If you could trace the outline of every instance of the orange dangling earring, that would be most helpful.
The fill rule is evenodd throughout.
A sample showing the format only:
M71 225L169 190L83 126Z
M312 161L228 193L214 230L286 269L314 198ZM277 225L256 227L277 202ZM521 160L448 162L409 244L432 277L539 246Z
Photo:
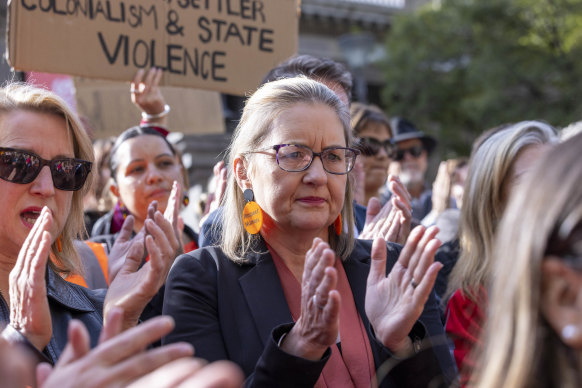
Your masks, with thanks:
M62 246L61 237L59 236L56 241L57 245L58 252L62 252Z
M340 236L342 228L341 213L340 213L334 222L334 228L336 235Z
M243 194L244 198L247 202L243 210L243 224L246 231L250 234L257 234L260 230L262 226L263 222L263 216L262 211L258 204L254 200L254 194L252 189L246 189Z
M183 204L184 206L188 206L189 204L189 197L188 195L184 195L183 200Z

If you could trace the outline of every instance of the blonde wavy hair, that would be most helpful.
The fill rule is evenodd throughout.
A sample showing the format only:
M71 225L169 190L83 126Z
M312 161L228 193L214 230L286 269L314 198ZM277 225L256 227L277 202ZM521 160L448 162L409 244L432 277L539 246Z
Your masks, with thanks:
M243 155L247 160L253 156L247 153L262 148L273 129L272 124L277 116L283 111L301 103L314 104L323 104L333 109L343 126L345 140L348 147L353 144L350 125L348 108L330 89L321 83L302 77L296 77L267 83L257 90L247 101L240 121L236 129L228 152L227 185L221 222L223 228L220 233L216 227L212 234L221 235L220 245L225 254L234 262L242 262L247 252L253 251L260 234L250 235L245 231L242 221L242 213L245 203L242 191L237 184L233 170L235 157ZM354 243L354 227L352 184L350 174L348 174L343 207L341 211L342 222L344 226L341 236L336 235L332 224L329 228L329 245L343 260L351 253Z
M68 107L67 103L55 94L47 90L22 83L10 83L0 89L0 115L5 115L15 111L26 111L30 112L52 114L65 119L66 128L73 141L75 158L93 162L94 158L92 143L77 115ZM84 238L86 234L83 213L83 197L89 190L93 178L91 172L83 188L73 193L71 209L68 209L68 216L60 236L54 236L51 251L54 259L49 262L52 268L56 271L64 274L75 273L82 273L82 269L78 255L73 243L75 238ZM61 252L57 247L57 237L61 239Z
M461 254L450 276L445 300L458 289L462 289L463 293L477 303L479 287L489 285L495 231L504 209L502 190L504 183L508 177L512 165L521 150L532 145L540 145L558 142L556 130L548 124L537 121L525 121L500 128L479 140L479 144L471 155L467 177L465 183L459 230L460 234Z
M507 387L517 388L528 387L581 387L580 373L574 352L564 344L542 316L540 303L542 286L542 262L547 255L559 256L570 253L576 248L579 261L582 250L582 169L580 165L580 152L582 148L582 133L553 148L543 157L529 176L512 196L500 225L494 253L493 275L489 313L484 340L485 348L478 363L483 368L477 371L476 386L480 388Z

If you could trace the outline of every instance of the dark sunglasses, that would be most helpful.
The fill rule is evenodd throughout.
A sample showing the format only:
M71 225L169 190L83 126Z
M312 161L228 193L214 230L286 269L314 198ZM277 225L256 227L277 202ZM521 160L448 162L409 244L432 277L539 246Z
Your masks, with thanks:
M381 142L375 138L369 137L363 137L357 139L357 147L361 152L365 156L374 156L378 154L383 147L386 153L389 158L393 158L396 150L396 145L389 139Z
M406 153L409 153L412 157L417 158L421 156L424 151L424 147L419 145L413 147L405 149L397 149L396 151L395 158L393 158L397 161L400 161L404 159Z
M16 149L0 147L0 178L6 181L19 184L27 184L34 181L44 166L49 166L53 182L54 187L60 190L67 191L76 191L82 188L91 169L92 163L84 160L69 158L57 158L50 160L46 160L33 153Z

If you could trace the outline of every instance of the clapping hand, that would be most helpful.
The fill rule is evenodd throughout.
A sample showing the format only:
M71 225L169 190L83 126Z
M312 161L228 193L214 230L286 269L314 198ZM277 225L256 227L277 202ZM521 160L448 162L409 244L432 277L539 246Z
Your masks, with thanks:
M176 239L171 239L172 248L174 249L173 254L175 258L183 252L183 243L182 239L184 224L179 215L182 196L182 191L178 182L174 180L173 185L164 214L164 218L171 226Z
M52 336L52 329L51 316L47 296L47 288L45 278L51 243L51 236L49 232L53 222L53 217L48 207L44 207L20 250L16 264L10 273L10 325L28 339L40 352L47 346Z
M380 237L387 241L404 244L410 232L412 215L411 206L411 197L406 188L396 176L392 175L389 178L389 188L394 195L389 202L382 206L377 198L372 197L368 203L366 215L366 222L364 228L358 237L361 239L374 239Z
M336 342L339 329L339 314L341 301L340 294L336 289L337 281L337 271L334 267L336 257L334 251L330 249L329 245L317 237L306 255L302 280L301 305L301 315L283 343L281 348L286 352L304 358L314 360L320 359L328 347Z
M126 329L136 324L144 308L165 282L169 270L181 248L181 244L176 232L176 226L166 219L159 211L155 211L152 217L148 217L144 225L145 235L143 239L132 239L123 266L109 287L105 301L104 309L105 313L113 306L122 307L125 312L123 327ZM149 256L149 260L142 266L146 252ZM155 208L155 204L151 205Z
M170 362L193 354L193 349L191 345L183 343L178 343L145 351L147 346L170 332L174 326L173 320L169 317L156 317L121 334L123 315L123 310L114 307L108 314L107 322L103 329L98 346L91 351L89 334L81 322L74 320L70 322L68 330L69 341L54 368L46 363L40 364L37 369L37 385L42 388L95 387L124 387L129 383Z
M411 349L412 343L408 335L421 314L435 282L438 272L442 268L442 264L434 261L434 256L441 243L435 237L439 228L433 227L426 229L422 226L418 226L411 233L396 263L386 277L386 245L384 239L378 238L373 242L370 272L368 276L365 304L366 313L375 331L376 336L388 349L397 354L407 354Z

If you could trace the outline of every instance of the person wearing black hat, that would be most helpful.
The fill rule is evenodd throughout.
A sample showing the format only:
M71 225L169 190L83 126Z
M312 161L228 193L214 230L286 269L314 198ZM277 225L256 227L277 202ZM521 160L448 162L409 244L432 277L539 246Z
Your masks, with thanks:
M435 149L437 142L433 137L429 136L418 130L414 124L403 118L396 117L391 120L391 126L394 132L393 140L397 146L394 158L390 165L390 172L398 176L409 192L412 197L412 213L413 221L419 222L431 211L432 205L432 190L425 180L425 175L428 165L428 155ZM387 190L382 200L388 200L392 194Z

